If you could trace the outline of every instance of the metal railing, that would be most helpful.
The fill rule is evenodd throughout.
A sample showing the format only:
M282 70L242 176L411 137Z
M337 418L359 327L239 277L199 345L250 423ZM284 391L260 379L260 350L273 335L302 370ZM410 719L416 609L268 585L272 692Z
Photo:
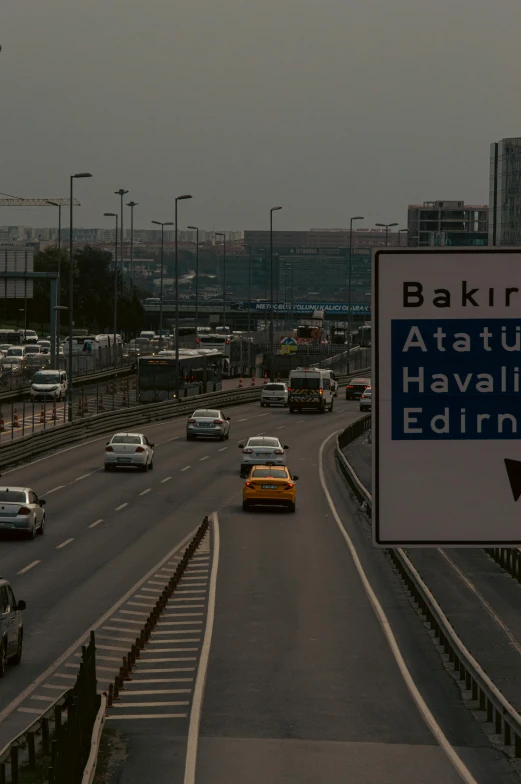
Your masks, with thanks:
M502 735L504 745L511 748L515 757L521 757L521 716L508 701L488 676L457 635L435 598L402 548L393 548L386 551L416 606L418 611L433 633L433 637L453 665L455 673L463 687L470 693L477 709L486 713L487 721L495 725L495 734ZM369 414L346 428L337 438L336 457L343 474L355 495L370 516L372 504L372 497L343 453L342 449L369 429L371 418ZM519 569L519 558L517 556L515 568Z
M82 647L82 652L78 675L74 686L65 692L37 719L4 748L0 753L0 784L19 784L21 774L46 767L48 771L47 784L80 784L89 754L93 729L100 706L100 697L97 692L95 644L94 632L91 632L89 644Z

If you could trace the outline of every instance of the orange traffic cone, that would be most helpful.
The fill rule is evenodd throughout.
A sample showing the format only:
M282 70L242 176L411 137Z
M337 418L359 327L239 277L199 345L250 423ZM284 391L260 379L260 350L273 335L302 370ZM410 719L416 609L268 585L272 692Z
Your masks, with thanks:
M255 377L256 376L252 375L251 386L255 387L253 386L257 385L255 383Z
M243 388L243 382L242 375L241 375L238 387L239 389Z
M45 421L45 410L43 402L41 405L40 418L40 423L44 423Z
M268 374L269 373L265 372L264 377L264 384L267 384L268 380Z
M5 432L4 416L2 411L0 414L0 432Z
M17 409L15 407L14 411L13 420L13 427L16 428L20 427L18 419Z

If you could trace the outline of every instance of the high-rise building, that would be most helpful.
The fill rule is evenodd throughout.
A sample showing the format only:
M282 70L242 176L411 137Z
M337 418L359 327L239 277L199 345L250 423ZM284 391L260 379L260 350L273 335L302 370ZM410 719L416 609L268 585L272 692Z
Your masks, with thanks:
M488 215L488 205L467 205L464 201L444 200L442 201L426 201L421 204L408 204L408 245L412 247L423 246L452 245L487 245Z
M510 137L491 144L490 151L489 211L489 245L521 245L521 137Z

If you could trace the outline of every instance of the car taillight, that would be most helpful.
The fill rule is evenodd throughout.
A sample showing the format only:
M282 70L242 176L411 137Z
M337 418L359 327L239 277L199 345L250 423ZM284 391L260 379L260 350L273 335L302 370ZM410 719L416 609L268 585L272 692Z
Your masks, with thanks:
M23 516L29 515L31 514L31 510L29 508L25 507L20 507L20 508L18 511L18 515Z
M213 420L213 423L216 424L222 424L223 422L224 421L220 419L217 419Z
M145 450L142 446L138 446L135 451L137 453L141 453L145 452Z
M245 484L245 486L250 488L254 488L254 483L250 481L247 481Z
M284 485L284 489L292 489L294 485L293 483L289 482Z
M350 389L354 388L353 385L347 385L347 388Z
M287 391L290 392L291 391L291 387L288 387Z
M107 446L105 451L108 452L112 452L114 451L112 446Z
M246 449L243 449L243 454L253 454L253 450L248 448L244 448Z
M284 450L282 449L275 449L274 452L274 454L284 454Z
M192 418L191 417L188 421L189 424L193 424L196 423L196 419Z

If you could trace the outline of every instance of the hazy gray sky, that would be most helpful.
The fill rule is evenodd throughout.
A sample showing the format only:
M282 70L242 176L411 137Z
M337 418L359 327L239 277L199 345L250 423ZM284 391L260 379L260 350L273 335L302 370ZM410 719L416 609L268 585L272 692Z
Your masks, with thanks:
M179 226L194 223L208 229L262 228L268 225L270 205L284 205L276 217L277 228L346 227L350 214L366 215L365 225L394 221L406 224L406 203L441 198L459 198L478 203L488 202L488 145L503 136L521 135L519 95L521 0L286 0L3 0L0 9L0 191L28 197L67 196L69 173L89 169L95 178L78 182L77 225L102 226L108 221L101 215L118 207L113 191L124 186L136 202L136 226L147 227L151 219L172 220L174 195L189 191L195 199L182 205ZM55 209L1 210L0 224L56 225Z

